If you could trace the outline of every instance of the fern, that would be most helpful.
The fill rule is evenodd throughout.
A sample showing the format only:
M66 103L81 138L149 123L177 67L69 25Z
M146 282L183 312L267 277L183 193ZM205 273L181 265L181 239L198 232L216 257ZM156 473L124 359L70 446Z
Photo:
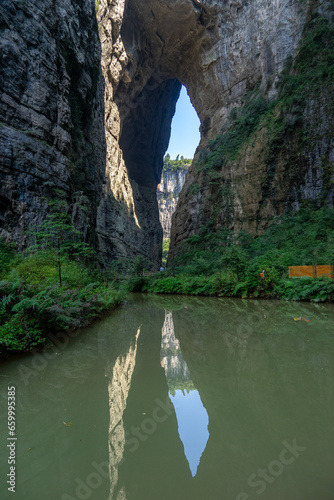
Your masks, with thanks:
M243 297L247 291L247 283L245 282L241 282L236 285L233 291L233 295L236 296L238 296L238 292L241 291Z

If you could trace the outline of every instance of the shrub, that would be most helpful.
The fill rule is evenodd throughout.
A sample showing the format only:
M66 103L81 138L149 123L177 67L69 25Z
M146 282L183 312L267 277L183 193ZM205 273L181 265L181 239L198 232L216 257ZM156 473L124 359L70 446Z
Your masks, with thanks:
M3 277L13 264L14 261L18 261L19 260L19 256L17 252L15 250L15 245L13 244L6 243L1 237L0 239L0 278Z
M183 293L198 295L220 295L242 297L251 297L282 298L314 301L333 300L333 281L324 279L299 282L287 279L289 265L328 264L334 263L334 209L326 208L315 210L306 207L295 213L288 213L274 219L272 225L262 235L255 238L244 232L236 236L226 230L213 231L210 223L196 235L192 235L183 245L183 254L179 255L168 271L178 283L177 287L171 285L169 290L157 282L158 278L152 277L149 285L145 285L141 290L160 293ZM260 273L265 269L265 278L261 280ZM170 275L170 283L175 283Z

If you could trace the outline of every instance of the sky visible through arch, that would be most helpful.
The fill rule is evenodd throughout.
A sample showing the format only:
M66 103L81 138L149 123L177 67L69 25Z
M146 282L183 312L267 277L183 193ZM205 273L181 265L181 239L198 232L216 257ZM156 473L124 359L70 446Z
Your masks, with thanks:
M171 159L175 159L178 154L187 158L193 158L197 146L198 146L200 139L200 135L199 131L200 121L187 93L186 89L183 85L180 96L176 106L176 111L172 123L172 131L168 149L166 153L170 153Z

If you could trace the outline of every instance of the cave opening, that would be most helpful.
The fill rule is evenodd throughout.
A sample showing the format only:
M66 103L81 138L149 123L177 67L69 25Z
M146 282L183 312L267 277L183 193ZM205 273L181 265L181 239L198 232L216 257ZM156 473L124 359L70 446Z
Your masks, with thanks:
M184 184L186 172L191 162L184 168L181 158L192 160L197 147L200 141L200 121L196 111L192 104L186 88L177 78L166 78L158 72L149 79L143 89L133 97L131 103L124 106L124 101L120 99L118 105L121 117L121 124L120 145L128 175L133 189L135 206L140 208L136 211L140 228L147 227L149 233L158 247L159 260L161 260L164 241L170 237L172 217L177 205L178 196ZM170 169L164 173L164 158L167 152L173 161ZM118 95L122 97L129 94L124 85L124 94L120 91Z

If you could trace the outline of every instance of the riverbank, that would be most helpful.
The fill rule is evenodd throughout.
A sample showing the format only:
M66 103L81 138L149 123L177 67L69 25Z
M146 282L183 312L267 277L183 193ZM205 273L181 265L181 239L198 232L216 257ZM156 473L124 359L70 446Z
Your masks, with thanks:
M334 261L334 210L330 208L320 208L308 206L303 208L296 213L287 213L273 220L270 227L257 237L243 231L236 235L228 229L216 230L214 224L210 223L197 234L188 239L178 257L170 264L165 272L130 280L130 290L140 292L255 298L298 300L321 302L334 302L334 280L324 277L316 278L289 278L288 266L313 265L331 265Z
M126 294L126 290L123 284L116 284L108 274L103 274L91 265L87 265L82 262L64 258L62 262L62 278L60 283L58 270L53 261L53 254L49 252L40 252L30 255L24 255L16 252L8 246L0 243L0 260L2 272L0 276L0 355L3 356L13 351L30 351L48 343L55 334L61 331L69 331L88 324L122 302Z
M158 294L179 294L199 296L210 296L244 298L281 299L287 300L319 302L334 302L334 284L333 279L322 277L316 279L308 278L299 278L287 279L283 278L276 281L269 277L268 279L254 276L243 282L239 282L232 273L225 273L221 272L210 276L175 276L162 273L146 277L142 277L134 278L129 281L129 291Z
M48 342L51 336L60 331L73 330L89 323L122 302L128 292L141 292L155 294L176 294L244 298L281 299L299 301L334 302L334 280L324 277L316 278L288 278L288 266L293 265L327 265L334 262L334 210L326 208L316 210L305 208L294 214L290 213L275 219L270 227L262 235L255 237L246 233L233 234L230 230L215 230L211 224L185 242L183 250L176 260L163 272L143 276L151 264L141 257L131 261L126 259L113 262L110 267L101 271L91 256L74 258L64 253L60 262L54 250L22 254L0 241L0 356L12 351L31 351Z

